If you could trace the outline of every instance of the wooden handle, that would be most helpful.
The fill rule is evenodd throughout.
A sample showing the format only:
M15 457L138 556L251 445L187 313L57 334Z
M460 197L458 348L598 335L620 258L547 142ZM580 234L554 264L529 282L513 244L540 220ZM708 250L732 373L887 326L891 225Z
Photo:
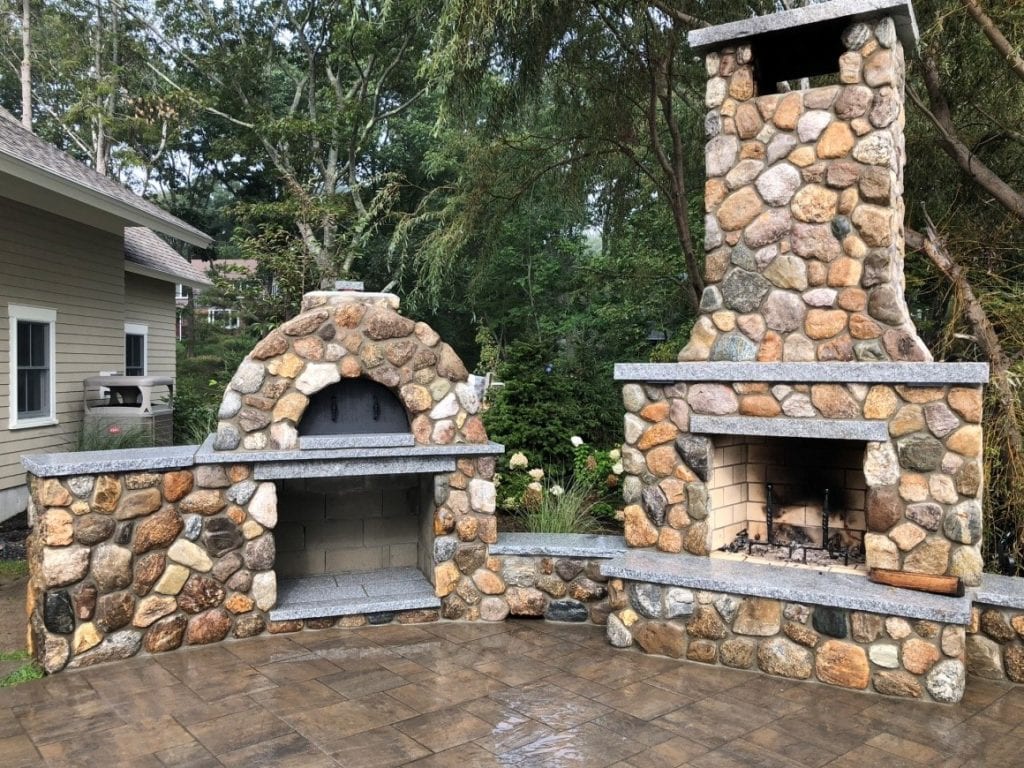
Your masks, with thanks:
M944 576L930 575L878 568L870 568L869 573L869 579L873 582L891 586L957 597L962 597L965 593L965 588L961 578L957 576Z

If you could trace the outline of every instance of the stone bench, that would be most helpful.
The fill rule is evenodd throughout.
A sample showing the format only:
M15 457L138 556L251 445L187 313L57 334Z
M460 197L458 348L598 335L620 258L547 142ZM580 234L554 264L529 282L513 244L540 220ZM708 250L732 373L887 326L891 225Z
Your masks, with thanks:
M639 646L644 652L750 670L797 680L810 680L855 690L948 703L961 701L966 683L965 664L966 629L972 618L971 597L955 598L902 590L869 582L865 577L844 573L635 550L602 563L602 573L607 577L611 609L606 628L611 645L619 647Z

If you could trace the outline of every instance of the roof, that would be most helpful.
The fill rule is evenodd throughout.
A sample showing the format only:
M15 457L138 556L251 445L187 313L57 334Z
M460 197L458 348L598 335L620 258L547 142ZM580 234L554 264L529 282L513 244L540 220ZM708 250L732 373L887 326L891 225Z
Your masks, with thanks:
M222 271L222 276L229 280L240 280L255 275L260 263L254 259L221 259L214 261L206 261L194 259L190 262L193 268L207 276L211 270L215 268Z
M0 181L6 175L26 183L37 193L33 199L46 199L56 206L55 195L78 210L83 206L95 209L121 220L121 225L128 224L141 225L200 247L210 246L212 238L152 203L145 200L117 182L93 170L26 130L7 113L0 116ZM44 192L43 198L39 198L38 192Z
M196 288L211 285L210 281L201 270L197 270L194 266L152 231L144 227L129 227L124 230L124 252L127 271Z

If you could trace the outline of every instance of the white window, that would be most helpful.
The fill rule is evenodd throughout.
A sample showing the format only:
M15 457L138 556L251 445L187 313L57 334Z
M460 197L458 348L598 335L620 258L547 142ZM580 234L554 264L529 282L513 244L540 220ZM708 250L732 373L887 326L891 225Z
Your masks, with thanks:
M9 429L34 427L57 424L55 405L55 339L56 311L51 309L10 304L8 308L10 345L10 370Z
M132 376L142 376L146 375L148 359L148 326L134 323L125 323L125 375Z
M182 284L176 284L176 293L175 295L176 299L188 299L188 289Z
M207 323L218 325L229 330L235 330L240 328L240 319L233 309L212 307L207 310Z

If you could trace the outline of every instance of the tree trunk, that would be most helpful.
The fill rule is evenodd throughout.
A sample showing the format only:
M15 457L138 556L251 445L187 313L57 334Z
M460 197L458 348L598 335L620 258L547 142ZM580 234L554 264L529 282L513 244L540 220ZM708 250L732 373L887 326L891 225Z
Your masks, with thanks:
M22 107L21 121L24 128L32 132L32 100L31 77L31 25L30 0L22 0L22 23L21 27L22 47L22 56L20 72Z

